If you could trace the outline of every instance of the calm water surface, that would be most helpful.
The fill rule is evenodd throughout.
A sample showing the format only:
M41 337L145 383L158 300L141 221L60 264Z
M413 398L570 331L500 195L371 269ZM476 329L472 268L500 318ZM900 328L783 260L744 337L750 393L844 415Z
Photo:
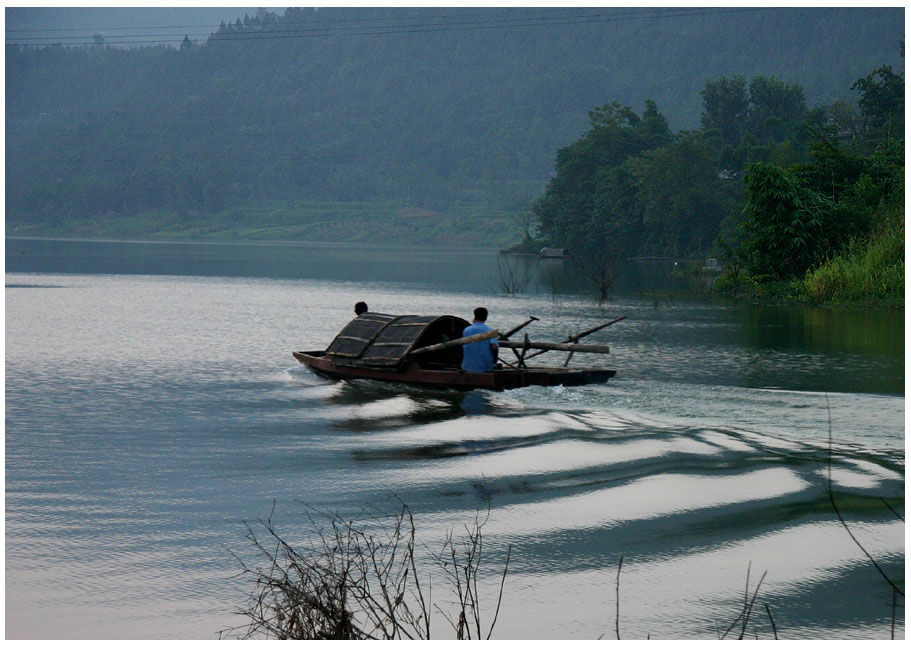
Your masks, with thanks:
M769 604L780 638L889 638L892 592L837 521L825 497L830 427L832 476L845 517L857 537L893 579L904 587L904 524L881 500L904 516L904 313L757 307L638 293L633 285L601 309L587 296L553 293L551 277L533 273L523 295L499 295L495 254L307 245L151 244L6 240L6 636L10 638L208 638L243 621L236 615L251 588L231 552L251 556L243 522L269 516L290 536L306 530L308 505L358 517L409 504L428 547L490 507L482 593L495 605L499 568L511 544L512 560L496 634L503 638L593 638L614 636L617 564L622 555L620 627L624 638L715 638L738 615L749 570L751 588L765 574L750 635L773 636L763 605ZM613 347L610 357L575 357L578 365L606 360L619 374L607 385L462 394L323 380L296 365L291 350L325 348L362 298L377 312L466 315L480 303L490 308L492 325L506 329L535 314L530 336L548 341L621 315L629 318L590 338ZM904 636L904 613L898 609L897 632Z

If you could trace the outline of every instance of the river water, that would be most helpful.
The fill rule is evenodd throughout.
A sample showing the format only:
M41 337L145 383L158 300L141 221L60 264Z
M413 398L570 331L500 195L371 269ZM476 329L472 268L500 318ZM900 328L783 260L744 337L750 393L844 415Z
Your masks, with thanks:
M728 628L764 574L747 636L789 638L889 638L893 625L893 591L834 515L826 493L829 467L838 505L852 533L892 581L904 589L904 313L876 311L752 306L685 296L678 290L647 290L631 277L602 309L590 295L561 292L551 269L526 261L530 278L510 296L494 253L314 245L135 243L7 239L6 244L6 637L11 638L210 638L237 624L251 586L234 556L255 560L243 525L271 515L280 534L301 536L319 508L353 519L397 510L407 502L427 548L487 512L481 594L494 607L507 547L512 556L494 637L536 639L616 637L631 638L716 638ZM491 310L491 325L506 330L532 314L542 319L528 328L532 339L553 340L623 315L627 319L589 338L612 347L611 356L576 356L573 364L607 364L619 373L606 385L464 394L320 379L295 363L291 350L323 349L348 320L357 299L382 312L468 315L479 304ZM898 606L894 629L904 637L904 612ZM444 621L433 635L451 637Z

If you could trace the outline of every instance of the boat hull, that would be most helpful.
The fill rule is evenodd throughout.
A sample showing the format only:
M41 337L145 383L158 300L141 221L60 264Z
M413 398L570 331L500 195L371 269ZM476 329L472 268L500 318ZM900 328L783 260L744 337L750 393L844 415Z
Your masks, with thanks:
M504 368L485 373L467 372L457 369L434 369L411 363L401 370L367 368L334 364L324 351L306 352L292 352L295 358L316 373L332 379L365 379L445 389L466 390L482 389L500 391L535 385L544 386L576 386L606 382L616 374L615 370L601 370L562 368L530 368L524 369Z

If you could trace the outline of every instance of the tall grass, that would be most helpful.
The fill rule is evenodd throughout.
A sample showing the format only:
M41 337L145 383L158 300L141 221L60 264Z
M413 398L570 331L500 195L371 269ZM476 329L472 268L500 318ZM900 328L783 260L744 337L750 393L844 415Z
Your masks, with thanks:
M817 268L809 272L804 280L805 295L810 302L856 303L870 301L902 300L904 296L904 250L904 212L896 210L874 235L865 239L854 240L844 252L830 258Z

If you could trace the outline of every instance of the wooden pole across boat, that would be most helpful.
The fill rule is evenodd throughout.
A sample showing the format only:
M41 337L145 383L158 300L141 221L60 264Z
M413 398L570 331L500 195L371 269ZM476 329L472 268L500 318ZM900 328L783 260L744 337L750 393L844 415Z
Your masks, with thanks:
M523 342L498 340L501 346L520 349L526 348L542 350L535 354L526 356L526 359L546 351L560 351L586 353L596 353L605 354L610 353L609 347L605 345L591 345L571 343L562 343L531 341Z
M561 351L606 354L610 352L609 347L602 345L593 345L531 341L526 340L522 342L503 340L497 340L501 346L520 349L536 349L544 351ZM409 355L413 356L488 340L498 337L499 333L496 329L484 333L452 340L412 350Z
M579 333L568 337L563 344L569 343L574 344L578 343L578 340L622 320L626 319L626 316L623 316ZM543 348L539 351L528 355L526 358L529 359L551 350ZM561 351L568 351L572 352L585 350L571 349Z
M415 349L408 353L411 356L461 346L468 344L485 341L499 336L498 330L493 330L483 333L456 339Z

